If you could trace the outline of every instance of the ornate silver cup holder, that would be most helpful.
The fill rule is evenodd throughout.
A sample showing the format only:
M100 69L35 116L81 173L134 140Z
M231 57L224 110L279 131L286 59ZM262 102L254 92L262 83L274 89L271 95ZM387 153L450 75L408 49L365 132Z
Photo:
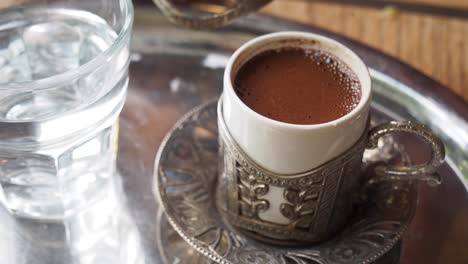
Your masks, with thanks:
M417 200L416 184L405 182L384 182L373 184L367 192L367 197L356 204L354 211L345 228L332 238L322 243L299 247L280 247L267 244L248 238L228 223L219 212L216 203L216 186L218 167L218 149L217 100L213 100L196 108L184 116L167 135L160 148L156 158L155 169L154 192L165 213L168 221L176 232L193 248L216 263L237 264L257 263L274 264L301 264L370 263L389 263L388 254L397 255L400 238L411 221L415 211ZM386 136L381 141L377 149L365 152L364 165L365 177L372 177L374 173L373 166L383 163L408 165L410 161L402 146L393 141L392 137ZM160 236L164 237L168 230L160 230Z

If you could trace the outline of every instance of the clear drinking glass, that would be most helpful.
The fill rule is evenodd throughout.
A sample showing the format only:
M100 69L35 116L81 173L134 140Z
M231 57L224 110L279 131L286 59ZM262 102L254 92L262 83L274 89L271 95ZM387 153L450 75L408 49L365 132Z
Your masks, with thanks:
M106 185L111 184L115 170L118 130L118 116L124 104L128 82L129 44L133 19L133 10L131 0L70 0L47 1L26 1L0 10L0 199L9 211L20 216L51 219L64 217L77 211L96 200Z

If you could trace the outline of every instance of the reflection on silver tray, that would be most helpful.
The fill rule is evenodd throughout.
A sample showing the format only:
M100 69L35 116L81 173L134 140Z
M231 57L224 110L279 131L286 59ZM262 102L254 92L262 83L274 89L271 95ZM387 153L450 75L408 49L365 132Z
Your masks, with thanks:
M169 221L177 232L192 246L204 255L219 263L260 263L297 264L312 263L317 264L352 263L369 263L378 259L395 246L412 218L415 209L417 194L413 184L402 183L398 185L383 183L369 190L367 200L358 205L352 218L346 228L337 236L324 243L306 247L274 247L248 239L228 224L219 214L215 204L215 190L217 175L218 143L216 102L212 101L191 111L176 125L163 142L156 159L155 172L154 191L166 213ZM383 146L382 151L391 152L388 148L392 144ZM366 177L371 177L372 169L368 169ZM372 168L372 163L366 165Z

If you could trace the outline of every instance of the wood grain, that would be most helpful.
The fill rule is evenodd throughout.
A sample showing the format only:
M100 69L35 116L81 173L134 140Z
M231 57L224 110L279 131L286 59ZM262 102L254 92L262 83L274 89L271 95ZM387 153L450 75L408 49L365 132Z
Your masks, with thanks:
M394 2L411 3L416 3L421 4L438 6L447 7L466 8L468 8L468 1L464 0L393 0ZM386 1L384 0L376 0L379 1Z
M468 19L454 17L435 15L419 12L411 12L398 9L390 5L384 8L365 7L348 4L344 5L336 2L330 3L318 1L291 1L277 0L265 7L263 12L320 27L334 32L339 33L396 57L409 64L440 82L468 101ZM443 3L445 7L463 8L468 5L468 1L462 0L450 0ZM436 0L398 0L402 2L417 3L436 6Z

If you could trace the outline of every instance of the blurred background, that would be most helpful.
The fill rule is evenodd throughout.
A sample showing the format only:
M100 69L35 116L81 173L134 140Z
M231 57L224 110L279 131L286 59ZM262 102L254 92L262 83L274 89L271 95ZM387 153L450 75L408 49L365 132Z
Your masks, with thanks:
M363 43L400 59L440 82L468 101L468 0L322 0L275 0L263 9L263 13L269 14L321 27L341 34Z
M468 101L468 0L274 0L263 8L259 12L323 28L341 34L398 58L402 61L412 66L438 81ZM220 2L233 2L237 0L171 0L183 6L198 3L214 6ZM46 0L0 0L0 8L24 2L49 2ZM152 0L134 0L136 5L153 5Z

